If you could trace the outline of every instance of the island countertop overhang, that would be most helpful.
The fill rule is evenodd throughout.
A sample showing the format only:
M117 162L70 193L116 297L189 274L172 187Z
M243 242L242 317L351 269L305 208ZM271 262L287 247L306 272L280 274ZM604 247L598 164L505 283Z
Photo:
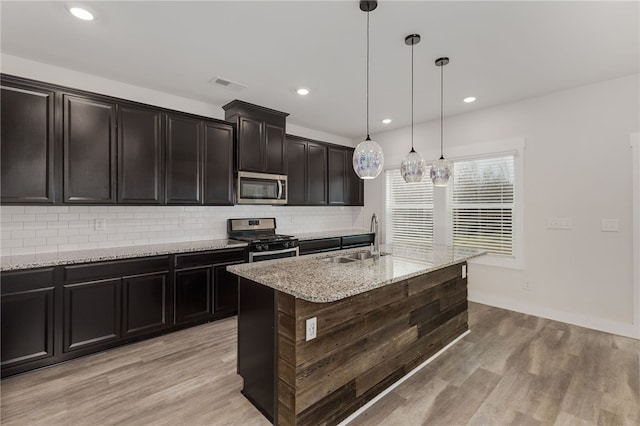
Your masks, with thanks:
M231 265L227 267L228 271L242 277L298 298L315 303L333 302L403 280L438 270L481 255L486 251L450 246L434 246L424 250L409 249L404 247L395 246L385 251L389 254L376 259L372 258L345 263L328 262L329 258L343 256L362 251L362 248L336 251L312 255L245 264Z

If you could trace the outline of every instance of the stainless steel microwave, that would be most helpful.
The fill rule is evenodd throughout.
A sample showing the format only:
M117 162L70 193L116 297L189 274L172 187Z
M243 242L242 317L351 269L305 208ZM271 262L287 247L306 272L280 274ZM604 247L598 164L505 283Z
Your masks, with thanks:
M283 175L270 174L238 171L237 200L237 204L274 204L279 205L287 203L287 176Z

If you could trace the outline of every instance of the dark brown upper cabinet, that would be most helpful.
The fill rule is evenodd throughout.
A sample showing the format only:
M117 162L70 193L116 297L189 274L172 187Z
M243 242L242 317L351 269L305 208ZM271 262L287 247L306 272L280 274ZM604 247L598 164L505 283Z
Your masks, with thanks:
M327 146L323 144L295 136L287 135L286 142L286 156L288 183L289 190L288 195L288 205L327 205Z
M333 146L329 147L328 158L329 201L329 205L348 205L361 206L364 204L363 193L363 182L355 173L352 166L353 148Z
M166 165L166 204L202 204L202 196L201 192L202 178L201 124L199 120L179 116L167 115L166 126L167 143L166 148L167 152Z
M63 99L63 197L65 203L95 204L111 204L116 202L116 104L88 97L64 94Z
M1 202L6 203L55 203L54 184L54 124L55 92L47 88L13 81L3 77L1 88L2 107L1 112L0 162L1 178Z
M126 105L119 105L118 110L118 203L143 204L161 204L163 195L163 157L164 145L162 125L162 114L160 110Z
M353 164L352 160L354 149L352 148L346 148L346 178L346 188L347 204L354 206L364 206L364 181L358 176L353 168Z
M234 200L233 187L233 158L234 136L233 128L230 124L211 122L205 121L203 135L204 163L203 167L204 185L203 184L204 195L203 200L205 204L228 205L233 205Z
M269 173L284 174L286 169L285 158L285 134L286 118L288 114L237 100L235 100L222 107L225 111L225 120L236 123L238 132L237 155L237 170Z

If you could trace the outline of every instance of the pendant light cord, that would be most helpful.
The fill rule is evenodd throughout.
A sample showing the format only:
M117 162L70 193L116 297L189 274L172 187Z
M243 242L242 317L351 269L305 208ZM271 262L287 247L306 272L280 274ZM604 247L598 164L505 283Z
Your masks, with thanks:
M413 145L414 139L414 46L415 42L412 42L411 47L411 147L412 145L411 152L414 152L414 143Z
M369 129L369 19L370 11L367 11L367 41L366 39L367 46L367 50L366 65L367 69L366 82L366 116L367 124L366 122L367 134L367 140L370 140Z
M441 155L440 160L444 159L443 154L443 72L444 64L440 67L441 69L441 92L440 96L441 110L441 124L440 128L441 132Z

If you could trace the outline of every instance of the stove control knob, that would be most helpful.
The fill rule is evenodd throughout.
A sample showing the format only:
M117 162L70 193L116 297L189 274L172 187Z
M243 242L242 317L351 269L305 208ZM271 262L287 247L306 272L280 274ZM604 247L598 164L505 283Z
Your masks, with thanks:
M256 244L255 248L256 248L257 251L262 251L262 245L260 244Z

